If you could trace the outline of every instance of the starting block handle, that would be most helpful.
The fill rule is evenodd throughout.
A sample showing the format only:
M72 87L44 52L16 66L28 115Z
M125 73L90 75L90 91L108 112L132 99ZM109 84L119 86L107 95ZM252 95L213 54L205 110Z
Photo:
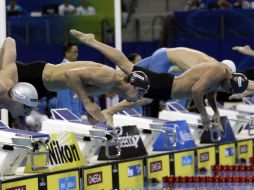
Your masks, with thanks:
M149 124L151 128L151 129L148 130L154 131L158 131L162 133L163 133L163 142L165 143L163 143L165 148L170 149L172 147L176 147L177 139L176 127L174 125L174 128L167 127L166 128L164 124ZM167 142L168 138L171 141L173 141L173 145L171 146L169 146ZM171 134L167 134L167 131L171 131L173 133Z
M109 146L113 146L112 145L108 140L105 146L106 157L110 159L116 159L120 157L121 155L121 143L120 141L116 139L116 143L114 143L117 148L117 152L116 154L112 154L112 156L110 153Z
M212 142L216 143L220 141L221 139L222 134L221 133L216 126L217 124L212 120L210 120L209 130L210 134L210 138ZM198 122L202 125L202 122L199 120ZM217 138L215 137L216 135L217 137Z
M248 134L249 136L253 136L254 134L254 133L251 132L254 130L254 118L252 117L249 119L245 118L247 119L228 119L231 121L242 122L246 122L250 125L248 129Z
M29 147L30 146L21 145L13 143L8 143L0 142L1 145L5 145L10 146L21 148L28 149L29 151L33 151L33 148Z
M40 141L34 141L34 143L38 143L37 144L42 146L45 147L45 151L44 152L40 152L36 151L35 153L35 151L31 151L30 155L31 167L33 171L36 171L46 169L49 167L49 149L48 145ZM45 166L41 166L37 167L35 165L35 157L39 155L45 155L46 159L46 164Z
M30 155L31 167L33 171L44 170L42 169L47 169L49 165L49 152L47 151L43 152L31 152ZM45 155L46 157L46 164L45 166L41 166L37 167L35 165L35 159L36 159L35 157L39 155Z

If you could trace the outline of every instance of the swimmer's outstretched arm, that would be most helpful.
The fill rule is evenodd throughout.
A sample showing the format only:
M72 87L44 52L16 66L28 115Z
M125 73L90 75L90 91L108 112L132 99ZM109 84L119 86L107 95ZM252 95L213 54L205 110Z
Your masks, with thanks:
M125 100L124 100L113 106L104 110L102 112L106 120L106 124L111 127L115 127L113 123L113 115L120 111L136 107L138 105L146 105L152 103L153 99L143 98L135 102L128 102Z
M236 46L231 49L238 51L240 53L254 57L254 52L249 45L244 45L246 46Z
M248 86L246 90L249 91L254 91L254 81L253 80L249 80L249 82Z
M92 102L91 101L89 97L90 96L97 95L88 92L87 86L94 87L93 91L96 93L95 91L101 92L99 91L101 91L98 86L104 85L105 86L109 85L111 86L114 81L114 74L115 70L109 67L105 66L103 67L88 67L82 68L72 69L69 71L67 71L65 75L68 81L68 86L78 95L87 111L96 121L103 122L105 121L100 108L98 105Z
M72 29L74 30L70 30L70 33L75 37L81 42L88 46L93 48L97 50L109 59L121 69L124 73L128 75L133 69L133 65L121 51L117 50L117 49L100 42L96 40L94 34L86 34L79 31Z
M1 48L0 73L0 95L4 94L5 93L11 89L18 81L17 67L16 64L16 45L15 40L9 37L7 38L6 38Z
M247 88L243 93L239 93L231 95L229 98L230 100L235 99L242 99L244 97L254 95L254 81L250 80L249 79L249 83Z
M218 69L216 66L212 69L211 69L203 74L197 82L193 85L192 90L192 97L195 104L195 105L200 113L203 126L204 126L207 130L210 124L210 118L205 108L204 102L203 101L203 97L210 87L214 86L219 85L221 81L225 78L225 74L222 70L218 70ZM220 125L219 123L218 127L222 132L223 130L223 129L220 122ZM212 105L215 106L216 106L216 104ZM213 80L210 79L212 78Z
M229 96L229 100L238 99L242 99L243 97L250 96L254 94L254 91L249 91L247 90L242 93L232 94L234 95Z

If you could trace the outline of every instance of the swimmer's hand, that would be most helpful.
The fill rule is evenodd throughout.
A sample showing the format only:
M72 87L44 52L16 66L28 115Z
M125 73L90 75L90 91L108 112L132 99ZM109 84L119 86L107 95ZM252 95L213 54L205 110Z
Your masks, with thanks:
M102 113L103 114L106 121L106 125L112 128L114 128L115 127L113 123L113 114L106 109L107 110L103 110Z
M207 131L209 130L210 122L210 116L207 114L203 115L201 115L201 121L204 129Z
M229 100L238 99L242 99L244 96L240 93L238 94L234 94L230 96L229 95Z
M90 114L93 119L97 122L105 122L105 119L101 111L100 107L96 104L92 102L89 102L84 105L84 106L88 113L88 115ZM91 118L90 120L92 120Z

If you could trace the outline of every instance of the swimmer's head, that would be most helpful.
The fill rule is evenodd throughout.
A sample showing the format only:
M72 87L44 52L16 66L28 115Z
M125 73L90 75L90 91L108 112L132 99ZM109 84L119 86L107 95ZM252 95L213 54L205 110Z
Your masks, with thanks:
M245 91L247 89L248 85L249 82L247 77L244 74L240 73L234 73L232 74L231 83L231 90L229 90L233 93L241 93Z
M33 85L29 83L24 82L20 82L13 86L13 87L10 92L10 95L13 100L30 107L36 107L38 104L38 95L37 91Z
M144 94L143 95L147 93L150 87L150 83L148 78L146 74L144 72L140 71L134 71L130 73L127 78L127 82L128 82L132 85L139 88L140 93Z

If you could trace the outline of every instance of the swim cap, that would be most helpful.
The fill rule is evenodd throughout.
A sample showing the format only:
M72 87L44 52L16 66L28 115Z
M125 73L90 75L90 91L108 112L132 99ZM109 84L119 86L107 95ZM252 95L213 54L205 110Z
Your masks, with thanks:
M232 77L231 81L232 89L233 93L241 93L245 91L247 89L248 85L249 82L247 77L244 74L240 73L232 73Z
M221 63L225 64L227 67L228 65L228 67L232 72L236 72L236 67L234 62L230 60L223 60Z
M13 86L13 87L10 92L11 97L13 100L25 105L32 107L36 107L38 104L38 95L37 91L33 85L29 83L24 82L20 82Z
M144 72L140 71L134 71L132 72L128 75L127 80L131 85L138 87L141 89L143 94L146 94L148 92L150 85L150 84L149 80L147 76Z

